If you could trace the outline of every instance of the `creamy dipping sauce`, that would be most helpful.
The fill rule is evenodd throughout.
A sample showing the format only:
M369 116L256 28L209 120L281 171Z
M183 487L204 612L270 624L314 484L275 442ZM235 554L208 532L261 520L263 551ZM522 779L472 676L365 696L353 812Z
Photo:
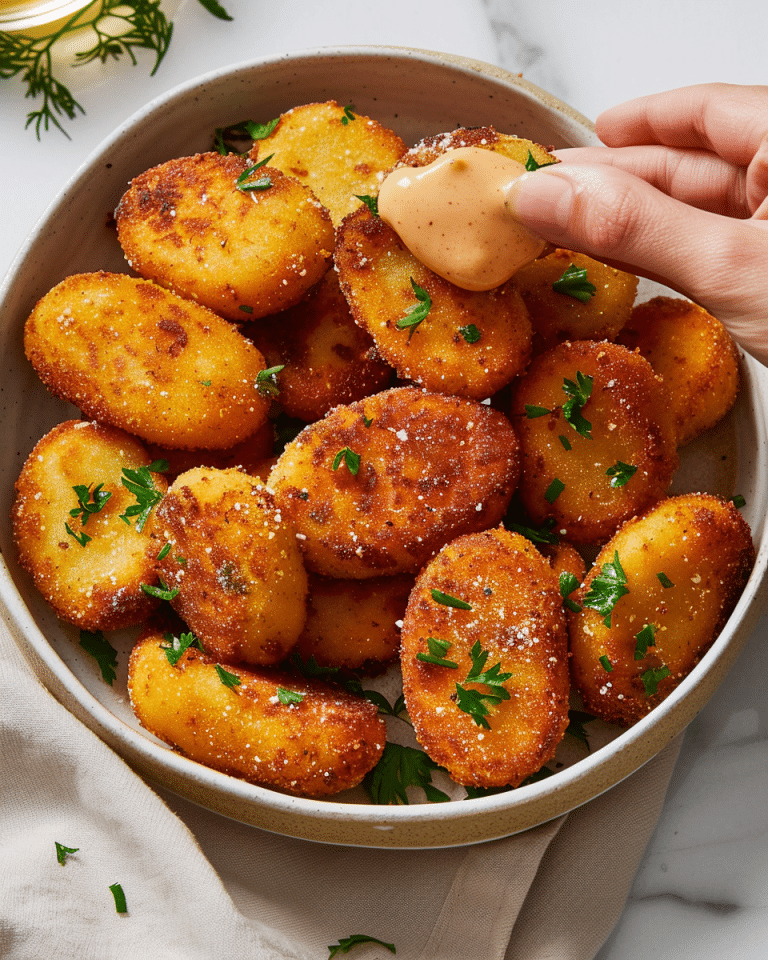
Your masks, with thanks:
M545 242L513 219L505 205L506 191L511 182L526 172L524 165L491 150L473 147L451 149L428 165L416 168L404 167L396 169L383 181L378 198L378 214L400 237L412 254L435 273L462 288L476 291L489 290L508 280L519 268L535 259L544 250Z

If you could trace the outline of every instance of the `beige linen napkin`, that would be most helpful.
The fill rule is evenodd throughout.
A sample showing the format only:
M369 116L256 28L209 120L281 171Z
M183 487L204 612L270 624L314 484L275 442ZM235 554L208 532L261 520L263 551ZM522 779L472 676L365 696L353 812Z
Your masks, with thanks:
M170 794L154 792L93 734L56 702L34 677L0 621L0 955L7 960L225 960L234 956L254 960L322 960L329 957L328 947L353 934L366 934L396 945L398 960L591 960L618 919L641 856L657 820L680 743L672 743L658 758L613 790L568 816L502 841L456 849L399 851L326 846L277 836L225 819ZM355 960L391 957L384 948L366 944L352 949ZM585 916L575 893L586 886L602 913ZM117 914L110 886L119 882L126 897L127 913ZM79 850L58 864L55 843Z

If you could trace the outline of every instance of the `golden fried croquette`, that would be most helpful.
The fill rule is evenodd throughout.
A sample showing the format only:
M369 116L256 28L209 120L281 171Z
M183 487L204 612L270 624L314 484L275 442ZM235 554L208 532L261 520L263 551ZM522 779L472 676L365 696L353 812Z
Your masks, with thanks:
M585 709L608 722L631 726L667 697L692 670L722 630L747 581L756 557L749 528L733 504L709 494L687 494L664 500L643 515L627 522L600 552L581 589L571 596L583 609L569 618L572 680L584 699Z
M117 429L85 421L71 420L57 425L38 442L25 464L16 485L16 497L12 510L13 529L21 566L31 575L33 582L60 618L89 631L118 629L141 622L159 603L141 588L156 583L153 546L149 536L156 514L152 507L143 521L140 515L126 516L126 511L139 504L137 497L122 481L131 477L122 471L136 471L149 467L151 460L141 442ZM161 474L145 472L147 502L161 498L168 485Z
M284 450L268 481L277 503L295 527L308 569L325 575L358 579L416 571L444 544L459 534L494 526L504 514L519 476L518 443L511 425L501 413L473 401L402 387L383 392L347 406L338 406L322 420L305 428Z
M114 211L119 240L129 264L138 274L199 303L232 320L263 316L293 305L325 274L333 248L334 234L328 213L309 190L274 167L255 167L240 155L209 153L168 161L136 177Z
M329 211L334 225L338 225L345 216L360 205L359 196L376 196L383 173L390 169L405 152L406 146L399 136L376 121L355 111L353 107L343 107L334 101L297 106L281 115L275 129L266 137L254 143L251 158L261 160L269 156L269 163L306 185Z
M153 443L179 449L225 449L254 434L266 422L268 402L259 392L258 375L264 368L263 356L234 327L206 308L181 298L150 282L120 275L101 272L69 276L40 299L26 323L24 337L26 354L45 386L55 395L79 407L88 418L114 425Z
M402 630L401 658L406 704L417 738L434 761L447 768L455 782L482 787L518 785L550 760L567 727L569 686L566 629L557 579L546 560L526 538L500 528L457 538L441 550L420 574L410 598Z
M232 663L273 664L281 661L300 636L306 617L307 579L295 536L261 482L235 469L194 468L176 478L157 511L155 536L163 546L158 559L159 576L173 594L171 604L211 654Z
M656 373L663 378L668 391L676 424L678 445L682 446L716 424L732 407L738 393L740 376L738 351L734 342L722 324L703 308L685 299L665 297L657 297L635 307L628 322L619 335L619 341L631 349L637 349L651 364Z
M529 162L529 154L533 159L534 165L545 166L559 161L541 145L527 139L508 134L499 133L493 126L461 128L429 136L410 148L399 161L398 166L426 166L451 149L471 147L487 149L501 154L524 165Z
M522 297L529 312L533 331L533 353L544 352L563 340L613 340L629 319L638 286L637 277L609 266L580 253L562 249L557 250L524 266L515 274L514 282ZM577 273L574 281L562 280L566 274L575 269ZM587 271L582 280L577 271ZM579 291L583 299L573 295L573 291ZM591 288L582 286L586 282Z
M378 761L385 744L385 726L374 705L361 697L289 674L219 664L216 657L190 646L172 666L166 651L173 655L180 639L160 629L148 629L134 648L129 661L129 694L135 714L146 729L188 757L214 769L256 783L298 795L327 796L357 785Z
M534 359L513 390L511 409L521 446L523 470L518 497L536 526L551 518L555 519L555 532L575 543L603 544L623 521L648 507L666 494L678 463L673 420L663 385L645 358L619 345L606 342L577 341L563 343Z
M239 467L253 475L259 475L265 462L273 456L275 438L272 421L267 419L252 436L224 450L180 450L153 444L147 444L147 449L153 459L165 459L170 467L164 474L170 483L180 474L195 467L204 466L224 469Z
M539 551L549 564L559 581L560 574L566 574L575 578L579 584L583 581L586 571L586 566L583 558L573 545L562 541L556 544L536 544Z
M415 258L392 229L364 207L345 219L338 231L334 258L341 286L356 322L371 335L381 356L394 367L401 378L413 380L429 390L482 400L501 389L526 367L530 354L531 328L527 311L512 282L485 292L463 290L434 273Z
M353 670L374 668L397 658L400 642L399 624L402 620L414 580L409 575L371 578L366 580L339 580L310 574L308 611L306 625L294 649L304 663L313 657L318 666Z
M241 328L244 335L252 340L265 358L268 368L284 366L276 375L277 401L287 415L309 422L320 419L333 407L342 403L349 403L386 388L392 377L393 370L377 356L371 337L355 323L340 289L335 271L330 270L319 284L300 303L276 316L246 324Z

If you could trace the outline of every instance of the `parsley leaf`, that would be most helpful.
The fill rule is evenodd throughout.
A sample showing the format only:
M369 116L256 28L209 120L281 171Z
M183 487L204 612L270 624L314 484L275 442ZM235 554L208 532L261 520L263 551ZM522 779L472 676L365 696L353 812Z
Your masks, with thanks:
M558 478L554 478L543 495L545 499L551 506L556 501L565 489L565 484Z
M733 504L738 510L746 505L746 500L741 494L733 496L732 501Z
M293 665L304 677L311 678L315 678L322 677L327 678L338 673L340 669L339 667L323 667L319 666L314 654L309 657L307 661L303 661L301 655L298 651L293 651L290 656L290 660Z
M431 299L426 291L413 280L412 276L410 280L412 288L418 302L407 309L405 315L396 321L396 327L398 330L409 329L409 340L418 325L427 317L432 305Z
M344 107L344 113L341 119L341 125L348 125L349 121L354 121L356 118L353 112L354 108L354 104L349 104Z
M114 899L116 912L120 914L127 913L127 906L124 892L119 882L108 886L113 895Z
M198 0L206 10L219 19L226 21L232 21L233 19L226 11L217 0Z
M503 684L512 677L513 673L502 673L500 662L486 670L485 666L489 655L489 650L482 650L479 640L473 646L470 652L472 666L465 679L464 683L475 683L489 687L489 692L483 692L456 684L457 707L470 715L478 726L490 729L490 725L485 718L490 712L485 704L496 705L510 698L510 694Z
M561 444L566 451L572 450L572 445L566 436L560 434L558 438L560 440Z
M626 576L620 563L618 552L614 551L614 561L603 564L600 573L593 579L583 600L583 606L596 610L604 616L603 622L606 626L611 627L611 617L614 606L621 597L629 593Z
M525 405L525 414L528 419L532 419L544 416L553 412L550 409L534 405Z
M655 638L656 626L653 624L646 624L636 635L636 645L634 653L634 660L643 660L646 655L649 646L655 646Z
M531 172L541 168L555 164L558 161L549 161L545 163L539 163L533 156L532 152L529 149L528 156L524 164L526 171Z
M101 511L113 494L109 491L102 491L103 483L99 483L96 487L81 485L76 485L72 487L78 499L78 507L71 509L68 514L73 518L81 517L81 525L85 526L90 516Z
M388 700L382 694L375 690L367 689L363 689L361 679L354 677L344 681L344 687L350 692L365 698L378 707L378 712L383 715L390 716L404 721L405 722L410 722L408 718L399 716L405 711L405 697L401 694L396 700L394 704L390 704Z
M569 722L566 733L582 743L589 751L591 750L585 727L587 723L594 721L596 717L583 711L573 710L569 710L568 714Z
M275 154L271 154L249 166L240 174L235 182L236 189L245 192L262 191L267 189L272 186L272 182L268 175L263 176L256 180L251 179L255 172L267 164Z
M610 661L607 655L602 655L599 659L599 661L605 671L609 673L613 671L613 666Z
M150 596L154 597L161 600L170 601L174 599L180 591L180 588L169 588L160 577L159 579L160 586L142 583L140 586L143 592Z
M219 664L215 664L215 670L222 684L230 689L233 689L241 684L241 680L239 676L228 671Z
M442 605L465 610L471 610L472 606L465 601L433 588L431 591L431 596L434 601Z
M442 640L431 636L427 638L427 644L429 653L420 652L416 654L416 659L423 662L452 669L458 669L458 664L454 661L446 659L445 655L452 644L450 641Z
M640 678L643 684L646 696L651 697L657 692L658 684L661 680L670 675L670 670L668 666L663 665L659 667L650 669L642 674Z
M214 133L214 147L219 154L226 155L231 152L235 153L239 152L231 141L243 139L247 137L254 141L264 139L270 135L279 123L280 118L276 117L263 125L250 120L241 121L225 127L216 127Z
M627 464L619 460L614 466L608 468L606 475L611 477L610 487L620 487L625 486L637 470L636 466Z
M334 471L338 470L343 460L347 468L352 475L358 475L360 464L360 455L353 451L348 446L341 449L336 455L333 462L332 467Z
M432 771L441 769L438 764L419 749L386 742L383 754L376 766L364 778L363 784L373 803L385 805L396 804L408 804L407 787L417 787L423 790L428 800L435 802L443 802L450 799L445 793L432 786Z
M670 579L664 572L657 573L657 577L664 588L667 589L673 587L674 583Z
M81 630L79 642L81 647L95 659L100 669L103 680L111 686L116 676L117 652L105 637L101 630L91 631Z
M582 416L582 409L586 404L591 394L593 386L593 377L577 371L575 382L565 377L562 390L570 397L563 405L563 414L565 419L578 433L586 438L591 439L591 423Z
M163 647L168 662L173 666L177 664L186 650L190 647L196 647L202 650L202 645L193 632L181 633L178 639L174 637L170 632L163 635L167 645Z
M471 324L460 327L459 331L464 339L469 344L473 344L477 342L481 339L482 334L475 324Z
M67 855L72 854L79 851L79 848L69 848L55 841L56 852L58 863L65 866Z
M553 282L552 287L555 291L572 297L586 304L596 292L596 287L587 278L587 270L583 268L578 268L572 263L559 279Z
M79 533L73 530L70 526L68 522L65 522L65 531L71 536L83 547L84 547L93 539L82 531Z
M162 473L170 468L167 460L155 460L148 466L143 466L135 470L123 468L121 481L123 486L136 497L137 503L127 507L125 512L119 517L130 526L130 518L137 517L135 528L138 533L142 531L149 517L151 511L162 499L163 493L155 487L152 473Z
M285 368L285 364L282 364L258 371L256 379L256 387L259 393L264 396L278 396L280 391L276 379L278 374Z
M288 705L298 704L304 701L304 694L278 686L276 689L278 699L281 704Z
M340 938L339 943L328 946L330 960L340 954L346 954L354 947L360 944L369 943L374 943L383 946L393 954L396 954L396 949L394 945L370 936L359 934L355 934L345 938Z
M558 535L552 532L556 523L555 519L550 517L546 519L540 528L534 528L512 522L505 522L509 529L525 537L534 543L556 544L560 541Z
M580 612L581 606L575 601L570 598L570 594L579 588L580 585L577 577L572 573L563 571L559 574L559 587L561 596L567 609L573 612Z
M371 214L375 217L379 217L378 204L378 198L370 195L353 195L367 206Z

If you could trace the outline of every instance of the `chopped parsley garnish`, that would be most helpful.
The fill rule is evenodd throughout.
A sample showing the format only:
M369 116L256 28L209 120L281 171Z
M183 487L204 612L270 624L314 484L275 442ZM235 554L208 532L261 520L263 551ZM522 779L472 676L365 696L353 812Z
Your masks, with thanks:
M565 484L558 478L554 478L543 495L545 499L551 506L556 501L565 489Z
M623 596L629 593L626 576L620 563L618 552L614 551L614 561L603 564L600 572L592 581L586 594L583 599L583 606L594 609L604 616L603 623L610 628L612 612L617 601Z
M407 309L405 315L396 321L396 327L398 330L409 329L409 340L418 325L427 317L432 305L431 299L426 291L413 280L412 276L410 280L412 288L418 302Z
M558 544L559 540L558 536L552 531L556 523L555 519L550 517L545 520L541 527L534 528L512 522L505 522L509 529L525 537L534 543Z
M81 517L81 525L85 526L90 516L101 511L113 494L109 491L102 491L103 483L100 483L96 486L76 485L72 487L77 497L78 506L69 511L69 515L73 518Z
M583 711L573 710L569 710L568 714L569 722L566 733L582 743L589 751L591 750L585 727L586 724L597 719L592 715Z
M167 645L163 647L168 662L173 666L177 664L186 650L191 647L196 647L202 650L202 645L194 633L189 632L185 633L181 633L177 640L170 632L163 635Z
M741 495L735 495L732 499L733 506L739 509L746 505L746 499Z
M367 207L371 214L375 217L379 217L378 204L378 198L370 195L353 195L358 199Z
M116 912L122 914L127 912L127 906L124 891L119 883L116 883L109 886L110 891L112 892L115 904L115 908Z
M276 689L278 699L281 704L288 705L298 704L304 701L304 694L285 688L278 686Z
M613 671L613 667L607 655L602 655L599 659L599 661L605 671L609 673Z
M217 0L198 0L206 10L219 19L226 21L232 21L234 17L231 17Z
M465 610L471 610L472 606L465 601L436 589L432 587L431 592L431 596L434 601L442 605Z
M439 765L425 754L422 750L393 743L386 742L383 754L376 766L364 778L363 785L373 803L385 805L396 804L409 804L407 787L417 787L423 790L428 800L432 802L443 802L449 800L449 796L432 785L432 771L440 769Z
M363 689L361 680L357 678L350 678L344 682L344 687L350 692L362 697L377 706L379 714L392 717L403 720L405 722L410 723L409 718L400 716L405 710L405 700L404 695L400 695L392 705L380 692L370 689Z
M565 605L567 609L573 612L580 612L581 606L575 601L570 598L570 594L579 588L579 579L572 573L563 571L559 574L559 589Z
M568 451L572 450L572 445L566 436L560 434L558 438L565 450Z
M56 852L58 863L65 866L67 856L79 851L79 848L69 848L55 841Z
M374 943L384 947L393 954L396 954L396 950L395 945L367 935L355 934L345 938L340 938L339 943L328 946L330 960L340 954L346 954L354 947L360 944L370 943Z
M216 128L214 134L214 147L222 156L232 152L239 152L228 141L234 139L248 137L255 141L268 137L276 127L280 118L278 117L264 124L260 124L249 120L242 121L225 127Z
M374 418L373 417L369 418L364 415L363 416L363 423L366 428L370 427L374 420Z
M427 644L429 653L420 652L416 654L416 659L423 662L452 669L458 669L458 664L454 661L446 659L445 655L452 644L450 641L442 640L431 636L427 638Z
M82 531L79 533L73 530L70 526L68 522L65 522L65 531L71 536L83 547L84 547L93 539Z
M653 624L646 624L636 635L636 645L634 655L634 660L640 660L645 658L649 646L655 646L655 638L656 626Z
M674 586L674 584L664 572L660 572L656 574L656 575L662 585L666 590Z
M618 462L606 471L606 475L611 477L610 487L621 487L626 485L637 470L636 466L627 464L621 461L616 461Z
M591 439L591 423L582 416L582 409L586 404L591 394L593 386L593 377L577 371L575 382L565 377L562 390L570 397L563 405L563 414L565 419L578 433L586 438Z
M552 287L555 291L572 297L586 304L596 293L596 286L587 280L587 270L583 268L578 268L572 263L559 279L553 282Z
M473 344L477 342L481 339L482 334L475 324L471 324L460 327L459 331L464 339L469 344Z
M347 446L338 451L333 461L332 468L334 471L338 470L343 461L349 472L353 475L357 475L360 467L360 455L353 451Z
M243 304L238 305L238 309L242 312L249 315L253 313L253 308L251 305Z
M230 689L233 689L241 684L241 680L239 676L228 671L219 664L215 664L215 670L222 684Z
M259 371L256 378L256 387L259 393L264 396L278 396L280 391L277 384L277 375L285 368L285 364L278 365Z
M272 181L268 175L262 176L255 180L250 179L255 173L269 162L275 154L271 154L266 157L249 166L240 174L235 182L236 189L245 192L262 191L267 189L272 186Z
M545 163L539 163L533 156L532 152L529 149L528 156L525 162L525 167L526 171L531 172L547 166L555 164L558 161L548 161Z
M81 647L95 659L100 669L103 680L111 686L116 676L117 652L105 637L101 630L91 631L81 630L79 641Z
M139 532L143 530L151 511L162 499L163 493L155 487L152 473L162 473L169 469L168 460L155 460L148 466L143 466L135 470L123 468L121 481L124 487L135 496L137 502L127 507L124 513L119 516L130 526L130 518L136 517L135 529Z
M552 413L553 411L548 408L534 405L525 405L525 414L528 419L535 419Z
M344 107L344 115L340 118L342 125L347 125L350 121L354 121L356 118L353 112L354 108L354 104L349 104Z
M642 674L640 678L643 684L646 696L653 696L657 691L659 682L666 677L670 675L670 670L668 666L663 665L659 667L650 669Z
M465 679L464 683L474 683L486 686L490 689L486 692L464 687L460 684L456 683L456 702L459 709L469 714L478 726L490 730L490 725L486 719L490 711L487 704L493 706L511 698L503 684L512 677L512 673L502 673L500 662L486 670L485 666L489 655L489 650L482 650L480 643L476 641L471 650L472 666Z
M180 591L179 588L169 588L160 577L159 580L160 586L141 583L141 590L148 595L161 600L170 601L174 599Z
M309 657L307 661L303 661L301 654L297 651L293 651L290 656L290 660L294 667L305 677L310 678L327 677L335 675L339 672L340 667L323 667L319 666L314 654Z
M159 561L164 559L169 553L171 549L171 542L166 542L158 554L157 559Z

